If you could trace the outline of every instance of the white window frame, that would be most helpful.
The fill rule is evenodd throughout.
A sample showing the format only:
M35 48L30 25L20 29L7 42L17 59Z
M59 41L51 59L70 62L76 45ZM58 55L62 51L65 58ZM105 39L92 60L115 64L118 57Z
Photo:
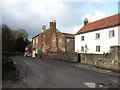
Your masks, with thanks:
M115 36L115 31L114 30L110 30L109 33L109 38L111 38Z
M36 43L38 43L38 38L36 38Z
M100 52L100 46L98 46L100 45L96 46L96 52Z
M96 33L96 38L95 36L96 40L100 39L100 33Z
M81 52L84 52L84 48L85 50L84 46L81 46Z
M62 38L61 39L60 37L59 42L62 42Z
M33 44L35 44L35 40L33 40Z
M81 41L84 41L84 36L81 36Z

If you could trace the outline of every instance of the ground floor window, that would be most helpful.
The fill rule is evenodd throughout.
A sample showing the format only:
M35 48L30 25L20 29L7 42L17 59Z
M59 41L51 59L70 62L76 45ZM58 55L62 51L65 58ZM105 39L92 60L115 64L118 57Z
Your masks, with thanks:
M84 51L84 47L82 45L81 50L83 53Z
M96 52L100 52L100 46L96 46Z

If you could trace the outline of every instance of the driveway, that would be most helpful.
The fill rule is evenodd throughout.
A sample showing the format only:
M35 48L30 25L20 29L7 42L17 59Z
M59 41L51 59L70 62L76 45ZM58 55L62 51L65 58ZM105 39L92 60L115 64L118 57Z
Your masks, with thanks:
M15 62L15 66L20 72L20 79L8 85L6 85L6 87L13 88L93 88L98 87L117 88L118 86L118 77L116 77L100 73L87 70L80 68L73 67L71 63L67 63L55 60L50 59L38 58L34 58L19 56L14 56L16 57L12 57Z

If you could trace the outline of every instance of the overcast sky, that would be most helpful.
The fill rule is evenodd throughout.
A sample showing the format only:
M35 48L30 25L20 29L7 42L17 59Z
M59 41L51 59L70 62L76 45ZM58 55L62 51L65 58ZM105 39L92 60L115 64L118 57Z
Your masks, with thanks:
M56 20L57 22L57 29L59 29L59 31L66 33L70 33L74 34L83 26L83 22L85 18L88 18L89 22L93 22L93 21L101 19L118 13L118 1L120 0L89 0L89 2L81 0L2 0L2 23L6 24L12 29L25 29L29 35L29 37L30 41L32 37L41 32L41 27L42 25L46 25L46 28L49 28L49 22L53 20Z

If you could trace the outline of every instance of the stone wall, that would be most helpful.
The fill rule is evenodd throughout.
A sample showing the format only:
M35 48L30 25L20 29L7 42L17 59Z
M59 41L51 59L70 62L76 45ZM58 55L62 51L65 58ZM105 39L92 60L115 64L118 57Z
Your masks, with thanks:
M60 60L68 61L73 62L77 62L78 60L78 54L77 53L67 52L52 52L54 53L50 53L50 58L52 58Z
M110 53L102 54L80 54L81 56L81 63L86 64L92 65L95 66L102 68L115 70L119 70L120 72L120 65L119 67L120 63L120 46L114 46L116 47L112 46L111 48L111 52Z
M75 39L73 38L66 38L66 52L74 52L75 50L75 41L74 43Z
M115 70L119 70L120 72L120 46L112 46L111 49L110 53L100 54L87 54L83 53L85 54L81 53L80 55L80 59L81 57L80 63L87 64L95 66L102 68ZM78 62L78 55L77 53L63 52L55 52L57 53L52 53L50 54L50 58L54 58L56 59L68 61L73 62Z

